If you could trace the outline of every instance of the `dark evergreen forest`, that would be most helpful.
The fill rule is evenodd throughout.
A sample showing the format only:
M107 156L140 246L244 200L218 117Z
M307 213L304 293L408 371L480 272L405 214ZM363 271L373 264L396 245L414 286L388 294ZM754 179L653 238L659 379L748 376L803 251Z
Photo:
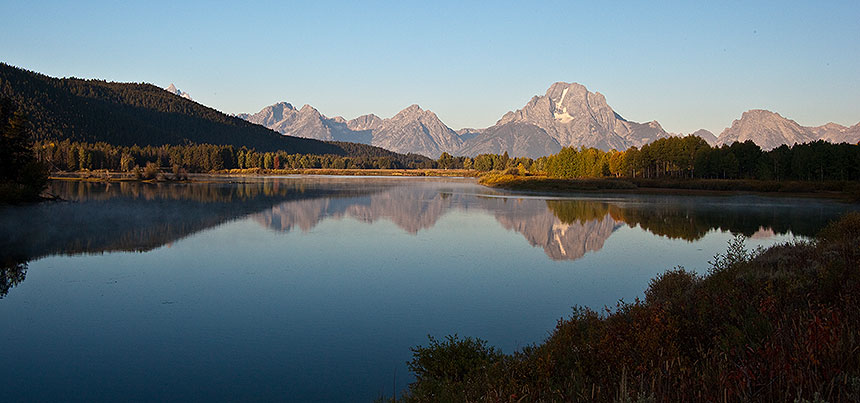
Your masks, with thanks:
M10 99L26 119L35 141L102 142L119 146L148 146L206 144L249 148L262 152L283 151L290 154L307 154L364 157L390 157L396 159L401 155L376 147L360 144L321 141L281 135L269 129L220 112L173 94L153 85L144 83L120 83L72 78L58 79L0 63L0 98Z

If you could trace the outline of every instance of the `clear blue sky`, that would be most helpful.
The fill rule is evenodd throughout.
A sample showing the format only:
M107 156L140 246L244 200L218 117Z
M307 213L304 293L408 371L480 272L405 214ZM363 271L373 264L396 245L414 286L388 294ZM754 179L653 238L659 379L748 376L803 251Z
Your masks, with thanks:
M517 109L556 81L576 81L604 94L614 110L634 121L658 120L669 132L690 132L703 127L718 133L748 108L771 109L804 125L819 125L831 121L852 126L860 120L860 5L859 1L687 2L485 2L451 1L333 2L317 1L256 3L236 2L50 2L3 0L0 5L3 26L0 41L0 61L53 76L148 82L164 87L172 82L200 102L228 113L253 112L278 101L312 105L328 116L341 115L348 119L371 112L386 118L414 102L435 112L452 128L490 126L507 111Z

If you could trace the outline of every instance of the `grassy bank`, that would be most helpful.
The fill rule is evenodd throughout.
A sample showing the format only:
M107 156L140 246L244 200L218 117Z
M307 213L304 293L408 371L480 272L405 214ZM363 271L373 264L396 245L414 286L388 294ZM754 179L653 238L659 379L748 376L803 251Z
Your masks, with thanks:
M510 170L487 172L464 169L276 169L249 168L214 171L203 174L174 173L155 169L148 173L146 168L138 172L117 172L103 170L53 173L50 179L74 179L96 181L158 181L195 180L194 177L219 176L269 176L292 175L440 177L479 177L479 183L485 186L518 191L558 193L584 191L632 193L708 194L743 193L754 193L824 197L860 201L860 183L848 181L805 182L795 181L723 180L709 179L657 179L611 178L561 179L542 176L524 176Z
M780 245L752 252L745 250L740 237L731 243L726 253L715 257L708 275L702 277L682 269L672 269L652 280L643 299L599 312L577 307L569 318L560 321L546 342L505 355L478 339L451 337L413 348L413 359L408 365L417 379L400 401L669 401L801 401L860 402L860 213L851 213L823 229L814 242Z
M244 175L253 176L306 175L353 176L412 176L419 177L423 176L442 177L478 177L478 172L473 170L457 169L311 169L270 169L253 168L249 169L234 169L215 171L202 174L193 174L183 173L179 174L158 170L148 173L144 171L140 173L130 172L121 172L102 170L70 172L55 172L51 174L50 179L71 179L97 181L128 181L143 180L174 181L178 177L183 180L196 177L215 176L240 176Z
M298 169L270 169L253 168L249 169L233 169L214 172L216 174L239 175L321 175L344 176L426 176L449 177L474 177L478 176L478 172L473 170L461 169L326 169L320 168Z
M551 192L584 191L617 191L639 193L701 193L705 194L710 192L767 193L789 195L811 195L860 200L860 183L849 181L804 182L798 181L725 180L713 179L655 179L617 178L560 179L543 176L524 176L499 173L490 173L481 177L478 183L487 186L520 191Z
M630 181L619 179L590 178L588 179L566 179L550 178L543 176L523 176L504 173L489 173L480 177L479 183L486 186L513 190L543 192L585 191L604 190L633 190L638 187Z

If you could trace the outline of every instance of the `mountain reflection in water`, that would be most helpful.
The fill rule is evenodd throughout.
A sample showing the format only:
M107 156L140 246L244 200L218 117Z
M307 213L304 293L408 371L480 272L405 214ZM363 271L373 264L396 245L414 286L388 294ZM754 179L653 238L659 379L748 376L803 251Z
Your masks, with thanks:
M254 215L254 219L262 225L278 231L290 231L297 228L307 232L326 219L340 219L347 217L368 223L380 220L389 220L405 231L414 234L423 229L431 228L443 215L452 210L480 210L493 215L504 228L522 234L531 245L541 247L552 260L573 260L581 258L587 252L600 250L607 239L621 226L638 227L656 235L695 242L713 230L728 231L750 237L763 234L778 235L789 233L800 236L812 236L828 221L838 217L842 210L831 203L742 197L693 197L626 195L608 200L599 198L565 199L547 199L509 195L463 193L449 193L436 187L395 186L368 195L289 201Z
M545 198L510 195L481 187L468 180L434 179L306 178L224 180L190 184L108 183L53 181L49 191L68 201L27 206L3 207L0 211L0 298L24 279L28 261L49 255L151 250L230 221L249 217L268 228L279 231L310 230L326 219L350 218L368 223L386 219L411 235L430 228L446 213L458 210L490 214L503 228L520 233L532 246L541 247L552 260L574 260L601 249L608 238L622 226L638 227L659 236L694 241L715 230L752 235L791 233L802 236L812 236L827 222L839 216L848 207L832 202L751 197L689 197L626 195L621 196L581 195L577 198Z

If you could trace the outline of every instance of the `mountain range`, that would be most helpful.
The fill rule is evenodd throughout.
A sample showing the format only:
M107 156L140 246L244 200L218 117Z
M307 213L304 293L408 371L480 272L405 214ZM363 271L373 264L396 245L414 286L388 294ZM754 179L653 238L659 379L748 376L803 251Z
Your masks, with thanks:
M806 143L819 140L823 140L833 143L849 143L856 144L860 139L860 123L847 127L831 122L821 126L813 127L805 127L774 112L758 109L754 109L743 113L740 119L733 121L731 126L723 131L718 138L718 144L730 144L736 141L741 142L751 140L765 150L776 148L784 144Z
M610 106L600 92L590 92L583 84L556 82L541 96L535 96L519 110L507 112L491 127L480 129L465 128L456 131L444 124L435 113L413 104L386 120L370 113L348 121L340 116L329 118L308 104L297 109L285 101L271 105L254 114L242 113L238 117L267 127L282 134L324 140L348 141L377 146L401 153L416 153L436 158L444 152L454 155L473 156L484 153L503 154L535 158L556 153L565 146L623 150L633 146L639 147L660 138L681 135L667 133L657 121L642 123L626 120ZM848 127L832 123L816 127L804 127L776 113L763 110L749 110L718 136L704 129L691 133L702 138L712 145L730 144L735 141L752 140L766 151L784 144L789 145L820 140L854 143L860 142L860 124Z
M556 153L564 146L583 146L605 149L625 149L631 146L639 146L669 135L657 122L639 123L625 120L609 106L602 94L589 92L582 84L558 82L552 85L543 96L535 96L521 109L505 114L490 128L454 130L442 122L436 114L417 105L411 105L390 118L383 119L374 114L364 115L349 121L339 116L330 119L308 104L297 109L287 102L276 103L253 114L244 113L236 116L267 127L286 135L324 140L350 141L382 147L396 152L421 154L435 158L445 152L454 155L473 156L484 153L508 153L513 156L525 156L533 158Z

